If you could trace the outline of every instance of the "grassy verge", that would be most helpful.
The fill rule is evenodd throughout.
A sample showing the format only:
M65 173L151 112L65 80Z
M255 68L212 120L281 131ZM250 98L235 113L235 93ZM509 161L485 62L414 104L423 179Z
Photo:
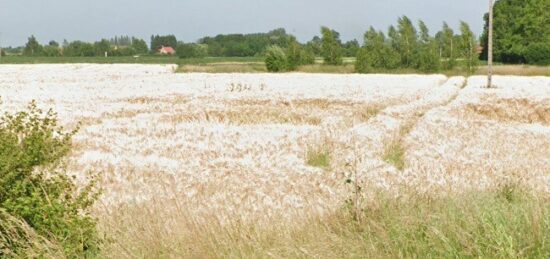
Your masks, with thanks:
M550 252L550 200L536 197L516 189L510 194L507 188L505 196L501 190L451 195L446 197L410 196L406 198L393 198L380 194L361 210L361 221L356 221L348 209L340 209L329 215L310 215L307 220L288 223L273 221L266 225L238 221L222 224L215 218L198 219L185 211L184 206L171 204L130 205L107 214L104 222L107 233L112 236L112 242L107 244L103 251L106 257L169 258L173 257L202 258L395 258L549 258ZM157 212L171 207L179 209L168 215Z
M136 58L134 57L31 57L10 55L0 58L0 64L52 64L75 63L112 64L179 64L177 72L184 73L200 72L207 73L263 73L267 72L264 62L264 57L214 57L181 59L175 56L144 55ZM322 59L317 58L315 64L300 66L295 72L312 73L321 73L348 74L355 73L354 63L356 58L349 57L344 59L344 65L339 66L323 65ZM498 64L494 66L494 74L499 75L540 76L550 76L550 66L508 65ZM383 74L426 74L413 69L399 69L389 70L379 69L371 71L372 73ZM449 70L437 72L449 76L458 76L456 75L468 76L468 73L459 67ZM478 75L484 75L488 72L485 62L480 62L481 66L475 74Z

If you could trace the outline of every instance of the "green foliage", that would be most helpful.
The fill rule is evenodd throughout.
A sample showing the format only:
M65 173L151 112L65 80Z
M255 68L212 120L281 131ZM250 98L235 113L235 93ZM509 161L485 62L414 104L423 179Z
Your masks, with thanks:
M286 52L287 60L287 69L291 71L294 71L298 66L302 64L302 50L301 46L297 41L295 37L291 36L289 45Z
M310 65L315 63L315 56L314 51L306 47L301 50L301 59L300 63L303 65Z
M50 57L58 57L62 55L61 50L59 47L52 45L48 45L43 47L43 56Z
M103 39L102 40L94 43L94 48L95 56L103 56L111 50L111 45L108 39Z
M27 42L23 51L23 55L28 56L39 56L43 55L43 46L38 43L38 42L34 36L32 36L28 38L28 42Z
M435 72L440 70L441 66L441 61L440 56L437 50L437 44L435 39L430 36L429 31L427 27L423 21L419 21L419 31L420 29L419 41L413 55L413 66L420 71L425 72Z
M321 30L322 35L321 44L321 53L324 59L325 64L332 65L339 65L343 64L342 50L341 43L339 37L339 33L326 27L322 27Z
M315 55L313 56L321 56L322 54L322 39L318 36L314 36L310 41L306 43L305 47Z
M152 53L156 53L162 46L176 48L177 46L177 38L173 35L160 36L158 35L155 35L151 36L151 51Z
M176 52L180 58L202 58L206 56L208 51L208 49L206 45L191 43L179 43L177 47Z
M270 45L277 45L283 48L287 48L290 41L290 35L283 29L276 29L266 33L239 34L218 35L214 37L205 37L199 40L199 44L204 44L208 46L208 55L214 57L240 57L255 56L263 54Z
M400 53L401 57L401 62L403 67L413 67L413 59L414 51L417 45L418 37L417 32L411 20L407 16L403 16L398 19L398 24L397 29L396 40L395 44L397 48L396 50Z
M360 45L358 41L354 39L343 44L343 52L345 57L355 57L360 48Z
M450 70L454 68L456 64L456 54L457 44L454 39L455 38L454 31L450 28L446 22L444 22L442 30L436 34L435 38L439 48L441 57L444 61L443 65L445 69Z
M532 44L539 43L546 43L550 42L550 7L550 1L546 0L500 0L495 2L494 7L494 21L493 25L494 31L494 43L493 52L495 61L506 63L522 63L526 62L530 63L526 56L528 47ZM488 23L488 16L486 13L485 18L485 29L481 39L484 51L481 56L485 61L487 57L488 35L487 37Z
M287 57L284 51L281 47L277 46L269 46L266 52L266 56L265 61L266 67L269 72L282 72L287 70L288 60L287 62Z
M465 69L470 75L476 72L479 61L479 58L477 52L477 46L475 37L468 24L462 21L460 25L460 29L461 33L460 38L458 50L461 56L465 59L464 66Z
M524 52L524 56L527 62L527 63L531 64L544 65L550 65L550 42L536 42L538 43L533 43L529 45L528 46L525 50Z
M96 222L89 214L90 207L97 198L98 193L94 188L94 180L82 189L78 189L73 180L61 170L62 160L70 151L72 137L77 131L67 132L57 126L56 114L50 111L43 113L34 102L29 105L28 111L11 114L5 114L0 120L0 209L14 218L22 220L40 236L63 247L64 253L69 257L79 257L90 256L98 253L101 240L96 229ZM18 240L0 240L6 243L0 244L0 257L3 250L18 251ZM4 231L9 231L0 227L0 236L4 236Z
M360 73L367 73L379 69L394 69L398 67L400 62L400 56L385 39L383 32L377 32L372 26L365 35L365 46L358 51L355 67L356 71Z
M133 48L134 49L136 54L145 54L148 52L148 48L146 43L144 40L135 38L132 38L131 48Z
M63 50L63 54L64 56L73 57L91 57L95 56L96 53L93 44L80 41L76 41L69 43Z

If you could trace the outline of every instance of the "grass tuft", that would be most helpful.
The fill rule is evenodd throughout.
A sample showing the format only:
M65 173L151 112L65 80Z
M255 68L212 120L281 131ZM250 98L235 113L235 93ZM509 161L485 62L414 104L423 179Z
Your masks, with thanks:
M399 170L403 170L405 167L405 160L404 162L405 151L404 147L403 147L401 139L397 138L393 140L387 145L386 145L383 156L384 161L394 166Z
M314 167L323 168L328 168L330 165L330 153L327 148L323 147L319 148L309 148L307 152L307 164Z

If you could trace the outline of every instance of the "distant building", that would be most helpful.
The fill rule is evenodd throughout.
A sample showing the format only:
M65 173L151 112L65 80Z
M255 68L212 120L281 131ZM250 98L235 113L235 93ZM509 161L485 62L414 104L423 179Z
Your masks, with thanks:
M484 49L483 46L478 44L477 46L476 44L476 52L477 54L481 54L482 53Z
M168 46L163 46L158 50L159 54L168 55L173 55L177 52L172 47Z

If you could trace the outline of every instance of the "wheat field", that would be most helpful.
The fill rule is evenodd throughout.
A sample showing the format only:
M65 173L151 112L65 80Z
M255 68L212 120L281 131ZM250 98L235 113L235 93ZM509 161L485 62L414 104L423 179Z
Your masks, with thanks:
M128 248L147 244L166 251L148 250L154 254L170 257L170 250L186 242L197 245L215 241L192 237L226 226L244 225L263 226L275 234L277 224L290 225L331 214L344 206L352 191L346 181L352 174L368 202L379 192L401 197L412 190L416 193L441 195L489 189L505 182L520 182L530 190L545 196L550 195L550 77L495 76L495 88L485 90L483 77L448 77L441 75L342 75L296 73L282 74L178 74L172 65L109 65L72 64L68 65L8 65L0 67L0 112L21 110L33 99L43 109L54 108L63 126L73 129L80 123L81 129L74 139L74 150L67 162L67 172L83 182L88 171L98 175L103 194L96 210L104 231L127 241L125 245L114 243L107 250L124 257L144 256ZM190 256L204 251L188 250Z

